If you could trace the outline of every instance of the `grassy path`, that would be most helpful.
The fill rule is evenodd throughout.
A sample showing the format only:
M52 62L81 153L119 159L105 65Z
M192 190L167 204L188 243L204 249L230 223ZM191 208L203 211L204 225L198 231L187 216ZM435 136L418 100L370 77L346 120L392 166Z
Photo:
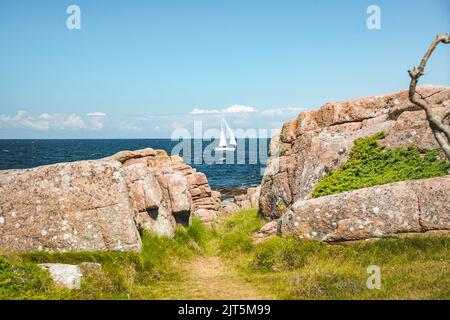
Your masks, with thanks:
M231 265L223 262L218 256L200 256L187 263L183 267L184 271L178 280L159 283L157 287L152 288L148 294L159 299L182 299L193 300L210 299L233 300L247 300L274 299L270 295L261 293L249 283L243 279Z
M271 299L266 295L262 295L249 283L242 279L232 267L223 263L219 257L199 257L192 262L189 266L189 280L191 283L191 293L194 298L203 299L248 300Z

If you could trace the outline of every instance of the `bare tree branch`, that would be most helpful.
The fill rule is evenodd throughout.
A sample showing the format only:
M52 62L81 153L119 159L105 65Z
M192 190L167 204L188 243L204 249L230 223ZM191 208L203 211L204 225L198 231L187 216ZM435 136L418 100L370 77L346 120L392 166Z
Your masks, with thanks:
M450 126L444 123L445 118L450 115L450 110L446 110L443 114L437 114L427 102L422 98L417 96L419 95L416 89L418 81L424 73L427 62L433 52L440 43L449 44L450 42L450 34L438 35L432 43L423 58L419 66L408 71L411 78L409 93L409 100L414 104L418 106L424 110L430 126L439 144L442 148L447 158L450 160Z
M448 107L448 108L444 110L442 117L442 121L443 121L448 117L450 116L450 107Z

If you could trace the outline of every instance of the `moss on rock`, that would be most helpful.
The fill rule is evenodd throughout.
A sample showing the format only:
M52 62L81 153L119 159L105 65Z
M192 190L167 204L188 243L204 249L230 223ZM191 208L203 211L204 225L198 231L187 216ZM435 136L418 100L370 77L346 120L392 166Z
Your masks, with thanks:
M313 198L339 193L352 190L401 181L431 178L446 175L450 167L450 162L438 160L439 149L428 150L423 154L414 146L403 148L387 149L377 141L386 137L383 131L372 136L355 140L355 145L351 151L347 162L320 180L313 190Z

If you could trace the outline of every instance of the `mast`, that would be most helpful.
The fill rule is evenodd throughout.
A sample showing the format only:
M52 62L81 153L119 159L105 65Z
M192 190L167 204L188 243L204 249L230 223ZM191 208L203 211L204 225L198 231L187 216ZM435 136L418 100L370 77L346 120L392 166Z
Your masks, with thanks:
M221 134L219 143L219 147L226 147L227 145L225 134L224 129L223 131L223 126L221 123Z

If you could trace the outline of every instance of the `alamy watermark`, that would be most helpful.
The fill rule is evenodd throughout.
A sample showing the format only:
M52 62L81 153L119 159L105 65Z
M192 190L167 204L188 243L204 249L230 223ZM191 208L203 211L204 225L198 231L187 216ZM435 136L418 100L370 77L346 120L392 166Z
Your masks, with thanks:
M381 269L379 266L375 265L370 265L367 269L367 274L369 274L369 276L366 282L366 284L367 288L371 290L376 289L381 289Z
M367 9L366 11L369 16L368 17L366 23L368 29L371 30L381 30L381 8L377 5L370 5Z
M81 10L79 6L77 5L71 5L67 7L66 12L69 15L66 20L66 25L67 29L72 30L80 30L81 28Z

